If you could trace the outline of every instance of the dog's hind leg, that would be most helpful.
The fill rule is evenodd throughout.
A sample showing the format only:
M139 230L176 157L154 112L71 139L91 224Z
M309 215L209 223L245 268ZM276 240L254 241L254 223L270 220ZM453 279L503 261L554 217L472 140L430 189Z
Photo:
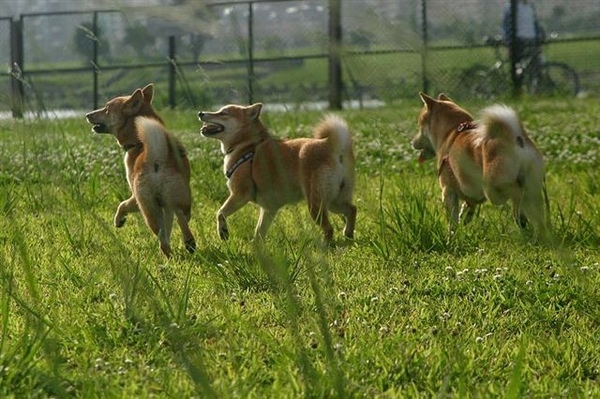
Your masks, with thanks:
M522 205L524 193L522 183L517 179L518 181L493 185L489 184L484 187L486 197L493 205L498 206L505 204L507 200L511 201L513 209L512 214L515 223L522 229L526 228L528 221L526 214L522 209Z
M450 229L452 233L458 224L459 218L459 199L458 194L451 190L446 187L442 189L442 198L446 211L448 219L450 223Z
M255 240L261 240L265 238L268 230L274 219L277 213L277 209L274 210L261 207L258 221L255 230L255 234L254 236Z
M331 242L333 238L333 228L329 220L328 211L326 206L323 201L314 199L309 199L309 211L313 219L321 228L323 232L324 238L327 243Z
M117 209L117 211L114 217L114 225L119 228L125 224L127 214L139 211L139 208L135 196L132 195L130 198L120 203Z
M138 203L147 225L155 235L159 238L160 248L163 253L168 257L170 257L171 252L169 240L172 223L173 213L171 211L166 215L162 208L156 201L139 201ZM165 222L165 216L168 216L169 220L166 224Z
M357 209L355 205L349 204L346 212L345 215L346 222L344 230L344 235L350 239L354 238L354 232L356 219Z
M467 224L471 222L475 213L477 209L477 205L476 203L472 203L468 201L465 201L462 206L460 212L459 216L459 220L462 220L462 223L466 225Z
M170 237L171 237L174 213L173 209L166 207L162 208L163 214L163 225L159 232L158 236L159 238L161 250L165 253L164 248L168 248L170 252Z
M548 232L546 222L546 218L542 193L542 189L540 187L539 190L533 190L525 191L523 199L521 203L521 211L529 220L534 230L534 239L548 240Z
M505 190L510 198L512 203L513 209L513 217L516 223L521 229L526 229L528 222L528 218L525 211L522 209L524 197L524 192L520 184L516 183L518 184Z
M351 239L354 237L354 233L357 209L352 203L346 203L344 204L332 204L331 208L332 212L334 212L343 215L345 220L344 235Z
M513 206L513 216L516 223L519 227L519 228L524 229L526 228L529 221L527 216L525 212L523 211L521 207Z
M189 227L189 222L191 218L191 214L188 206L188 210L179 209L176 211L176 215L179 226L181 230L186 250L190 253L195 252L196 247L196 243L193 235Z

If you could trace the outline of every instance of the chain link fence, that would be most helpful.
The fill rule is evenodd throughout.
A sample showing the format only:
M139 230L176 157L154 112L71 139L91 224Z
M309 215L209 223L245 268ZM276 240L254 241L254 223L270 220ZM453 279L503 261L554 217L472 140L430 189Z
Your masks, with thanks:
M15 84L22 92L26 112L62 109L89 110L114 95L127 93L152 81L157 85L157 104L194 108L226 103L260 101L290 107L306 104L326 107L329 88L329 0L283 1L248 0L206 5L202 2L186 1L177 6L20 15L20 19L0 18L0 47L11 51L0 51L0 62L6 66L0 74L0 84L4 93L0 98L0 112L14 109ZM484 80L479 86L470 85L473 80L494 71L494 78L510 82L510 67L498 68L498 62L508 60L505 47L494 48L483 39L501 34L504 0L344 0L340 2L342 41L340 52L342 69L342 95L345 100L361 106L388 104L405 98L414 99L420 89L434 94L441 91L468 100L493 83ZM596 0L547 0L533 2L548 39L543 48L545 60L567 64L578 75L579 95L596 96L600 93L600 54L597 50L600 39L600 2ZM10 27L16 23L21 36L20 56L15 58L15 30ZM510 95L510 90L488 94L496 96Z
M11 54L10 50L11 46L10 42L11 34L11 25L12 19L7 17L5 18L0 18L0 48L5 50L0 52L0 64L3 68L0 71L0 112L7 109L11 110L11 81L10 74Z

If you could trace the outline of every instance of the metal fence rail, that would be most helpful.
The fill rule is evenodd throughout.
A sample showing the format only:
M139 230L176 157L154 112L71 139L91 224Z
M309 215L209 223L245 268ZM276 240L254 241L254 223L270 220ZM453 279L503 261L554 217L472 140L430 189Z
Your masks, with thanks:
M370 0L345 2L340 0L249 0L214 4L204 7L196 5L107 10L23 14L18 19L0 18L0 47L12 50L0 53L0 62L7 66L0 74L0 84L8 95L0 96L0 111L10 110L17 117L28 111L39 112L56 109L90 109L114 95L126 93L151 81L157 85L157 101L163 106L196 108L218 103L263 101L294 105L309 103L338 107L345 101L391 103L398 99L413 98L418 90L433 92L444 91L456 96L469 96L459 90L464 84L465 72L475 64L492 65L497 61L492 49L485 45L482 38L500 33L504 0L464 0L459 3L440 0ZM536 10L552 41L543 49L549 60L569 63L579 74L583 91L590 96L600 94L600 54L596 50L600 41L600 3L596 0L549 0L536 3Z

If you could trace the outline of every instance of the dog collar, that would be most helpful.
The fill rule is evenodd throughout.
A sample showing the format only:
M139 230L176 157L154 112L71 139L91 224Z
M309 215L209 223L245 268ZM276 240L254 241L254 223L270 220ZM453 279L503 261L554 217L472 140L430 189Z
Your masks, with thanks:
M240 166L245 162L252 159L254 155L254 151L250 151L246 153L241 157L229 168L227 170L225 173L227 179L231 178L236 169Z
M126 144L122 146L123 150L126 152L127 152L132 149L136 147L141 147L143 145L142 142L139 142L135 144Z
M460 133L466 130L471 130L476 128L478 126L472 121L466 121L459 124L456 130Z
M438 171L438 177L440 176L444 167L447 167L451 169L451 165L448 161L448 157L449 147L453 144L456 137L456 135L452 140L448 147L447 153L443 156L439 162ZM457 133L460 133L464 131L472 130L477 128L477 124L472 121L466 121L459 124L456 129Z

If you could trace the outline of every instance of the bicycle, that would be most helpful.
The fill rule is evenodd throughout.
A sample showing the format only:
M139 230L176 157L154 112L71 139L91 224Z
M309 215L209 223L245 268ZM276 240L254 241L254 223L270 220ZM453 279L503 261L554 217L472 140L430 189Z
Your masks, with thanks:
M517 78L521 80L522 86L525 92L532 95L555 96L576 96L580 90L578 74L568 65L562 62L546 61L542 51L542 42L537 45L528 47L524 52L523 57L516 65ZM510 59L503 55L502 49L504 42L500 36L484 38L484 43L495 50L496 60L492 66L477 64L461 72L456 92L465 94L473 98L485 100L509 94L513 87L510 71Z

